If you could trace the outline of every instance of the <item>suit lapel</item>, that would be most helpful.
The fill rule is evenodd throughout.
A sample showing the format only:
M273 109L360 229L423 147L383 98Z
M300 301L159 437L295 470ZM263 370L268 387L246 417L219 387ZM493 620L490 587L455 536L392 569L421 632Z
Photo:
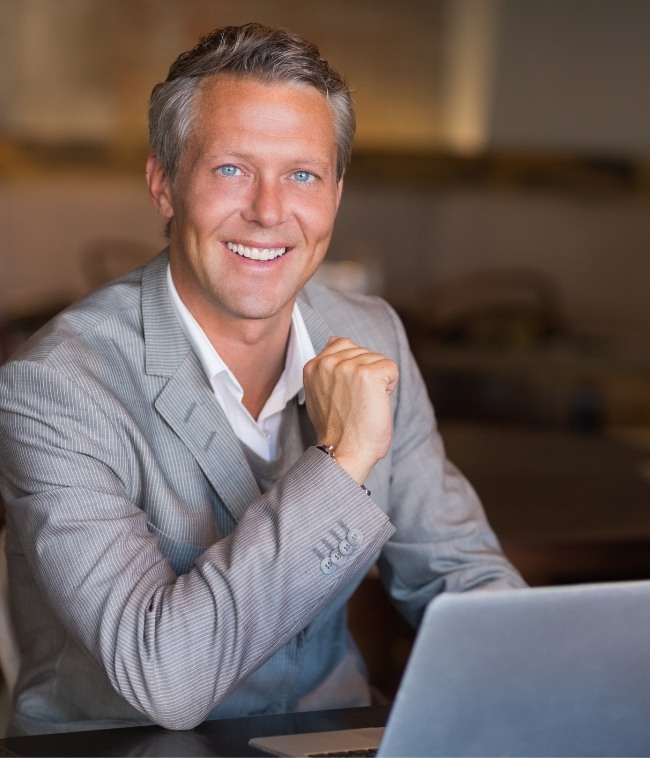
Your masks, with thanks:
M191 351L158 397L155 404L157 410L191 452L215 490L234 518L238 521L251 501L261 494L239 442L205 378L202 367Z
M248 504L261 493L240 444L208 383L200 363L194 354L177 320L168 296L166 279L168 258L166 252L156 258L145 269L143 276L142 304L146 351L146 370L148 374L167 376L169 380L155 402L156 410L191 452L216 492L235 519L239 520Z
M322 317L312 306L307 295L311 286L308 283L305 288L298 296L298 305L314 348L316 354L320 353L325 347L329 338L331 337L333 333L331 328Z
M223 503L235 519L239 520L250 502L261 494L242 448L221 407L215 398L200 363L191 348L170 303L167 287L168 252L164 251L143 269L142 304L146 357L146 373L168 377L168 381L155 403L156 410L191 452ZM299 307L316 352L323 350L332 333L331 329L310 303L308 298L303 292L299 296Z

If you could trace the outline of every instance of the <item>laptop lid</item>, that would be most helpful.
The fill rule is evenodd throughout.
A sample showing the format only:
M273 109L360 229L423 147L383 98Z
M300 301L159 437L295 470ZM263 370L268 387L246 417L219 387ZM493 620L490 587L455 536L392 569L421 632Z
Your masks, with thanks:
M620 582L614 583L440 595L427 609L379 747L379 756L617 756L650 755L650 582ZM301 736L300 747L279 744L276 736L271 746L259 738L250 743L279 755L306 755L320 751L311 737ZM347 747L329 745L327 750L344 752Z

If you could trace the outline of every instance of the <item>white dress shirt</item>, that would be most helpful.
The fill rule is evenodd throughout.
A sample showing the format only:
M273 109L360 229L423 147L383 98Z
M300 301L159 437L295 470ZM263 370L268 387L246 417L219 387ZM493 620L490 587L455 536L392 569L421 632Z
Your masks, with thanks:
M175 313L193 349L200 361L217 399L224 411L237 437L259 456L268 461L275 459L277 455L277 442L283 411L290 400L297 395L300 403L304 403L303 370L305 363L315 356L315 351L297 303L293 307L292 321L284 370L256 421L242 403L243 390L239 382L212 345L203 330L182 301L176 289L168 266L167 280L170 297Z

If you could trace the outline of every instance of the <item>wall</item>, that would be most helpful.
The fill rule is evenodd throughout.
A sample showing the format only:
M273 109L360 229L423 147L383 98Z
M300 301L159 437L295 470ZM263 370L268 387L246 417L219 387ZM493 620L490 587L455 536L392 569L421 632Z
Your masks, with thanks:
M650 27L650 3L643 0L502 0L493 77L493 85L487 142L491 147L568 150L584 153L628 155L648 152L650 148L650 99L645 95L650 71L650 47L647 43L647 31Z
M0 46L5 50L0 70L0 134L49 142L110 140L123 148L146 143L146 106L152 86L165 77L171 61L183 50L191 48L201 35L218 26L253 21L287 27L315 42L330 61L346 75L355 94L359 112L358 145L406 145L430 148L435 144L438 123L436 94L444 0L330 0L326 3L285 0L110 0L2 0L0 7Z

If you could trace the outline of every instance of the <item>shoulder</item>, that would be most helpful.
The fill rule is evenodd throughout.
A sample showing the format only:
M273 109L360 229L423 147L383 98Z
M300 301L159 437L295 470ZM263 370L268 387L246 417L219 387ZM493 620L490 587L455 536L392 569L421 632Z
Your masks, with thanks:
M357 292L337 290L312 280L304 287L299 303L312 309L326 322L331 334L348 337L357 343L393 356L397 352L398 344L405 340L404 332L399 318L392 307L381 297Z
M103 342L106 347L111 343L111 335L141 334L141 292L142 270L136 270L102 287L64 309L37 332L13 355L10 361L21 360L50 363L56 363L67 360L76 353L90 353L92 347L98 348Z

